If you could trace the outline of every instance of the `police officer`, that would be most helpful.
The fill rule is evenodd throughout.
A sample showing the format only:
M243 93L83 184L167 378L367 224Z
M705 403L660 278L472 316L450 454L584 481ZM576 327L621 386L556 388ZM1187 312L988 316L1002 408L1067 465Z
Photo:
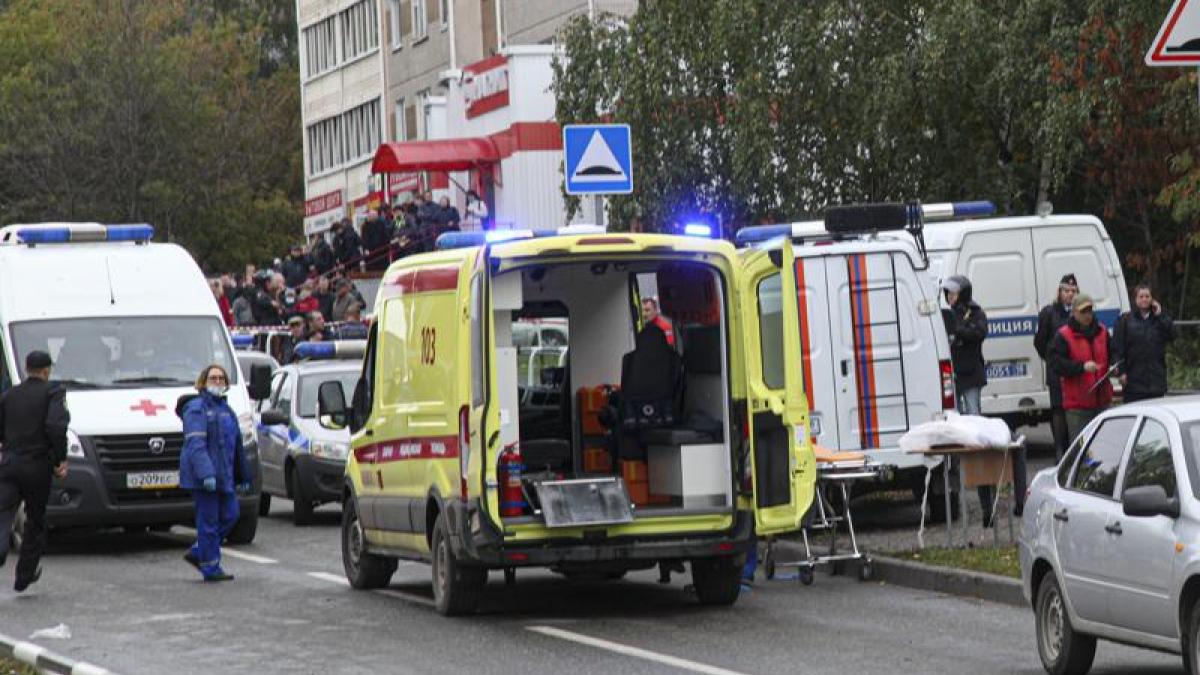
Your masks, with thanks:
M52 363L50 355L43 351L32 351L26 357L26 379L0 396L0 436L3 440L3 447L0 451L0 566L4 565L8 552L10 531L17 507L23 501L25 505L26 522L16 570L14 590L21 592L41 577L40 559L46 545L47 527L45 516L53 475L63 479L67 473L67 431L70 417L65 404L65 392L60 386L49 384Z
M1061 378L1053 369L1049 351L1052 340L1071 317L1073 303L1079 290L1076 276L1072 273L1066 273L1060 280L1055 300L1042 308L1039 313L1036 333L1034 339L1035 348L1045 364L1045 380L1050 395L1051 411L1051 426L1057 458L1061 459L1070 441L1062 399Z

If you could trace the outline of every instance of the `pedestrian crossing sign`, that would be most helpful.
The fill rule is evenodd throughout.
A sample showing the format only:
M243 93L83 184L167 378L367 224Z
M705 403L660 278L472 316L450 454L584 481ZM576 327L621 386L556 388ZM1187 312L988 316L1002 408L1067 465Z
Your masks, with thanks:
M630 194L633 189L631 139L629 125L619 124L599 125L567 125L563 127L564 166L566 182L566 192L573 195Z

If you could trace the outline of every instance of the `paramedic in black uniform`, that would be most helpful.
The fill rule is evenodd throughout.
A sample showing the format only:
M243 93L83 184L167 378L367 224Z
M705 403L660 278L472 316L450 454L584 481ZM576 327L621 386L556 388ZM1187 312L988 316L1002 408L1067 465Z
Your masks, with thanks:
M4 441L0 451L0 567L6 562L13 518L20 503L25 502L26 521L16 569L14 590L22 592L41 577L39 561L46 545L47 527L45 516L53 475L63 479L67 473L67 434L69 415L65 405L65 391L61 386L49 384L52 359L45 351L32 351L26 357L26 379L0 396L0 437Z

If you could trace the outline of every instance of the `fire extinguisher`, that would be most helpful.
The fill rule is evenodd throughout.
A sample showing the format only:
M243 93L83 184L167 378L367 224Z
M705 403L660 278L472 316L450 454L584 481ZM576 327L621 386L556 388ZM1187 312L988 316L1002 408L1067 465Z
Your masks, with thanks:
M523 462L518 443L514 443L505 447L499 455L498 470L498 480L500 488L500 514L504 517L512 517L524 515L527 506L522 488L522 480Z

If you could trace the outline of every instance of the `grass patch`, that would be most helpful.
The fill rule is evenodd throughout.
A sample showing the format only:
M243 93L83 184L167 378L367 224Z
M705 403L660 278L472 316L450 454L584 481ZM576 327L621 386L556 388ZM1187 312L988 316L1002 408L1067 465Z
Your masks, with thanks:
M913 551L889 554L901 559L933 565L988 573L1020 579L1020 573L1017 548L1013 546L992 548L988 547L968 548L927 548L922 551Z
M38 671L33 667L15 660L7 656L0 655L0 675L38 675Z

